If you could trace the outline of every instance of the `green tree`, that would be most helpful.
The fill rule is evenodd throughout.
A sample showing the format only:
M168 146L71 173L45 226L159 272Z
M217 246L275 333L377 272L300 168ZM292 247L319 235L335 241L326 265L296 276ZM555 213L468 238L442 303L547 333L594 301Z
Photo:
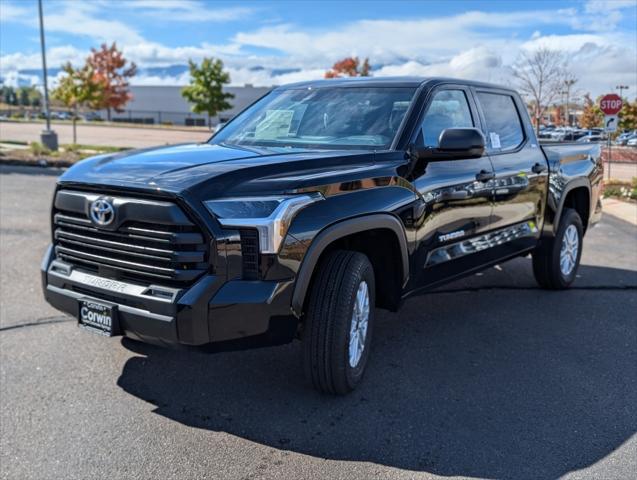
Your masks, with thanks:
M18 104L18 100L15 92L13 88L11 87L4 87L3 92L3 98L4 102L8 105L16 105Z
M103 101L104 91L105 86L100 76L96 74L92 66L88 63L81 68L76 69L69 63L62 66L62 70L67 74L59 82L58 86L52 93L53 98L59 100L66 106L73 109L73 144L77 143L76 127L77 117L77 112L79 107L86 104L98 104Z
M191 77L190 84L182 89L181 94L188 102L192 104L192 111L199 114L206 113L208 116L208 125L211 126L211 118L215 116L220 112L232 108L232 105L227 101L235 97L234 95L223 91L223 87L230 82L230 77L228 73L223 70L223 63L221 60L212 58L204 58L200 66L191 60L189 60L190 77Z
M21 106L30 106L31 103L30 98L30 94L29 90L31 89L25 87L21 87L19 90L19 102Z

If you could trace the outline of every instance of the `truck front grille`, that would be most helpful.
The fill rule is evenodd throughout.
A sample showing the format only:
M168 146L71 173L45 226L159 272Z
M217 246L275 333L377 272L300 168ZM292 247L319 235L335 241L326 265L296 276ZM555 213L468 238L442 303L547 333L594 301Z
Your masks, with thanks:
M191 283L208 269L208 243L202 231L185 214L179 206L171 202L141 199L116 195L105 195L61 189L56 196L53 215L53 234L56 257L73 265L96 272L101 276L158 284L186 285ZM106 199L114 206L116 221L108 228L95 225L89 214L91 204L98 199Z

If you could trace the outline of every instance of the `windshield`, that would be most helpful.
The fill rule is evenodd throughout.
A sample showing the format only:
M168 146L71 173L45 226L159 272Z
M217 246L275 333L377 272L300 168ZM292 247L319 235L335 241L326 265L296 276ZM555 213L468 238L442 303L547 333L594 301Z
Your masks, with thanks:
M240 114L211 139L211 143L245 146L334 149L389 149L415 93L416 88L388 87L333 87L315 89L309 88L273 91Z

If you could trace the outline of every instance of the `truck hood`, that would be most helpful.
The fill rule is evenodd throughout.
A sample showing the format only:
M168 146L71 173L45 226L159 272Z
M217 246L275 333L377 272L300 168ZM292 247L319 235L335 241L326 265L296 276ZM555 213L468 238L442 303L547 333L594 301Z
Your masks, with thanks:
M360 177L360 173L373 166L374 154L368 151L352 150L337 151L286 149L249 149L204 143L179 145L105 155L89 158L70 168L59 180L61 184L88 184L96 186L117 187L179 193L187 190L207 198L243 193L268 193L329 183L329 177L336 176L342 179L349 176Z

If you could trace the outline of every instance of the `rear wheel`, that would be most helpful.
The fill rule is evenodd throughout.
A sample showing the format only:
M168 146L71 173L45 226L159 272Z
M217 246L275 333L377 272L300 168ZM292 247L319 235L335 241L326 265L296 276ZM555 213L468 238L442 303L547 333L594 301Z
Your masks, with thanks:
M548 289L567 289L575 279L581 256L582 248L583 228L580 216L574 209L566 209L563 213L555 238L543 240L541 245L533 252L533 269L536 280L541 287Z
M369 355L373 330L375 295L375 282L373 269L369 260L363 253L339 250L330 253L319 265L310 293L303 335L304 368L306 375L316 389L322 392L342 395L352 391L362 380Z

